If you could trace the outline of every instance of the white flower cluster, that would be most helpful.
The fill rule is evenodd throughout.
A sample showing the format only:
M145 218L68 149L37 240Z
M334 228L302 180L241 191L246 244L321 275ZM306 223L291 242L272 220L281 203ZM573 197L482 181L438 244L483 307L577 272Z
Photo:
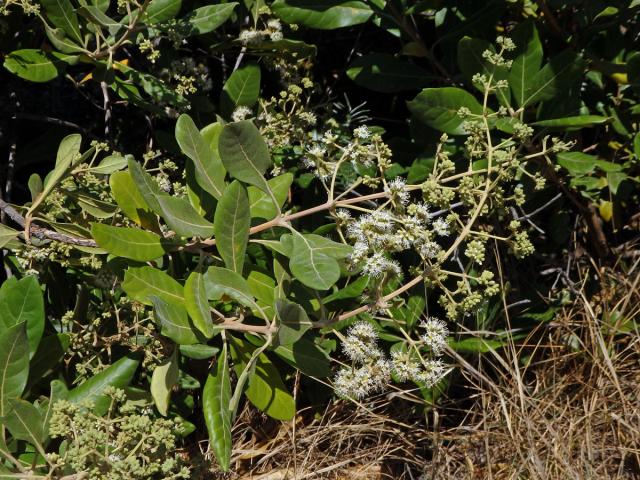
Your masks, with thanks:
M390 258L391 254L414 249L425 259L435 260L443 248L435 241L437 237L447 237L450 233L450 227L447 219L439 218L432 221L428 205L424 203L410 203L409 193L403 180L397 179L388 183L386 190L391 201L400 207L393 210L376 210L362 215L356 219L342 209L335 213L336 219L340 227L345 227L346 236L353 244L353 250L349 259L353 269L361 266L364 274L374 278L383 278L386 274L401 275L402 271L398 263Z
M344 398L361 399L373 392L381 390L387 385L391 377L391 365L377 345L377 334L372 325L366 322L358 322L349 329L342 343L343 349L348 358L352 360L353 366L341 368L334 380L334 389L339 396Z
M308 147L304 161L305 166L313 170L315 175L323 180L332 175L338 162L349 161L355 169L362 167L371 167L377 164L379 169L388 168L391 152L384 142L379 134L373 134L368 126L359 126L352 131L352 138L348 141L342 141L340 137L329 130L320 135L314 135L314 144ZM320 158L311 158L314 151L321 151L325 154Z
M449 333L446 324L442 321L433 317L429 317L426 321L422 322L421 326L425 331L421 337L423 344L430 349L431 358L426 359L422 358L416 352L404 350L399 350L393 351L391 357L392 371L394 376L401 382L412 381L430 388L437 384L447 373L446 365L438 358L442 353L446 344L446 339Z
M421 323L421 327L425 330L421 338L427 347L429 347L432 353L437 356L441 355L446 345L446 340L449 334L449 331L445 322L435 317L430 317Z
M430 358L423 358L416 351L396 350L392 352L390 361L386 358L384 353L377 344L378 336L373 326L366 322L358 322L351 327L342 342L342 347L346 356L353 362L352 366L341 368L334 379L334 389L339 396L344 398L361 399L374 392L384 389L391 379L391 373L400 382L412 381L430 388L437 384L447 374L447 366L438 358L442 353L449 333L445 323L438 319L430 317L420 325L425 330L421 338L423 345L430 349Z
M282 26L281 22L277 19L269 19L266 23L265 29L249 29L241 31L238 38L241 43L245 45L251 45L258 44L268 39L274 42L279 41L283 39Z

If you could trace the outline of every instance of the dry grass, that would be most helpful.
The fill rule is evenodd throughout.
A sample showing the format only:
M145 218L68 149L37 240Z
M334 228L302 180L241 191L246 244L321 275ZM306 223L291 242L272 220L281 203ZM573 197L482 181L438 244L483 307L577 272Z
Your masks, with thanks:
M459 392L426 418L402 394L378 398L360 407L344 402L329 404L321 415L302 412L294 423L277 424L246 409L235 429L234 463L236 473L227 478L272 480L313 478L320 479L544 479L640 479L640 337L634 320L640 320L640 265L640 261L627 271L599 270L599 293L590 297L581 285L571 284L576 301L561 310L551 323L543 324L524 341L512 342L508 347L475 359L463 358L450 351L458 364L465 396ZM593 278L594 266L584 272Z
M462 371L476 388L474 400L462 425L449 431L457 439L442 448L436 460L430 464L431 479L640 479L640 338L636 326L629 331L621 331L634 325L633 319L639 319L638 272L635 268L636 281L630 286L627 279L608 273L603 275L605 282L615 287L604 287L599 295L589 300L583 290L578 291L578 301L563 310L536 340L537 345L532 349L513 347L493 356L485 356L484 360L491 364L484 369L500 372L499 379L492 380L470 365L463 364ZM525 363L523 356L525 350L532 358Z

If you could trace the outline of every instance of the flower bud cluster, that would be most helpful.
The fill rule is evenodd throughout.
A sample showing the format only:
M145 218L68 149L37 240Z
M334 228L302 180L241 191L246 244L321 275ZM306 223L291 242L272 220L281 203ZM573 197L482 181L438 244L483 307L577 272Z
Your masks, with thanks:
M109 480L117 478L127 478L131 480L153 478L191 479L190 471L183 463L176 449L177 433L180 427L177 421L155 417L151 406L128 402L124 390L108 387L104 392L111 400L110 409L107 415L103 417L93 414L91 404L75 404L62 399L54 403L49 432L52 438L62 439L66 446L59 453L49 454L49 460L54 469L66 472L81 472L96 480Z

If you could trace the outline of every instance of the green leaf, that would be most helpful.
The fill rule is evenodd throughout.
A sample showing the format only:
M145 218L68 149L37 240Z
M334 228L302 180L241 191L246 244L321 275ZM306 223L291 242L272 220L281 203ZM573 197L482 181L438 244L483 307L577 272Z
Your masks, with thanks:
M311 321L302 307L296 303L283 299L276 299L275 304L278 322L277 341L277 345L292 345L302 337L313 325Z
M569 117L545 120L534 122L530 125L541 127L558 128L564 129L565 128L580 128L607 123L611 119L608 117L593 115L583 115L581 116L573 116Z
M72 199L80 206L83 211L96 218L104 219L113 217L119 208L111 202L107 202L99 199L98 195L89 194L79 191L77 192L69 192L68 195Z
M43 338L40 342L37 350L30 361L27 388L28 391L35 383L58 367L70 345L70 335L63 333L50 335Z
M227 171L240 181L253 185L265 192L271 194L268 184L263 174L271 164L271 160L268 148L257 127L250 120L225 124L219 139L219 152L223 163Z
M597 161L597 157L592 155L585 154L581 152L562 152L557 154L557 163L569 171L573 175L582 175L592 173L595 169Z
M161 214L168 226L179 235L186 237L196 236L206 238L213 236L214 233L213 224L202 217L191 205L186 199L167 195L158 195L156 199L160 208Z
M627 75L629 83L631 87L638 97L640 94L640 52L634 52L628 56L626 64Z
M259 66L255 64L249 64L236 70L230 75L223 88L221 95L221 105L228 116L236 107L241 106L252 107L257 101L260 93L261 71Z
M36 447L41 454L45 454L42 444L45 438L42 415L34 405L26 401L19 399L11 399L9 402L9 410L2 420L15 440L22 440L27 442Z
M323 0L276 0L271 6L274 13L286 23L291 24L298 24L317 29L331 30L365 23L372 16L373 12L365 2L357 1Z
M362 276L357 279L345 287L337 289L335 292L323 298L321 302L325 305L331 302L341 300L354 298L360 296L368 285L371 277L366 276Z
M165 254L165 250L162 245L160 236L154 233L134 228L120 227L114 227L103 224L93 223L91 231L93 237L99 246L114 255L139 261L150 261L159 258Z
M24 49L14 51L5 56L4 66L7 70L21 78L32 82L43 83L57 78L62 71L66 68L67 64L66 60L74 58L68 55L55 52L50 53L35 49Z
M70 0L41 0L41 3L45 10L47 17L54 26L61 29L70 37L78 43L82 43L82 37L76 13Z
M118 154L114 154L104 158L98 165L89 169L92 173L97 174L104 174L106 175L111 174L126 167L128 163L129 158L133 157L129 155L123 156Z
M477 338L467 338L459 341L451 340L447 342L452 349L457 352L486 353L499 348L506 344L505 341Z
M182 4L182 0L152 0L149 4L144 14L143 19L146 24L154 24L163 22L175 18L181 9Z
M144 267L136 268L131 267L126 271L122 287L127 294L132 299L147 305L153 305L149 296L155 296L160 298L164 301L180 305L184 304L184 289L179 283L163 271L145 265Z
M0 417L5 416L10 407L9 400L13 398L19 398L25 388L28 377L29 369L29 346L26 331L26 323L20 323L9 328L0 334Z
M183 114L178 119L175 130L175 136L179 146L183 153L191 159L194 165L196 182L208 193L219 199L222 195L225 188L225 171L220 160L212 147L211 142L214 141L217 143L217 138L213 139L212 136L218 137L221 126L214 128L217 132L209 130L206 136L202 135L191 118L187 115Z
M615 196L621 183L629 178L627 174L623 172L607 172L607 180L609 189Z
M155 368L153 372L150 384L150 391L157 409L162 416L167 416L168 412L171 394L173 387L177 384L179 377L179 362L176 348L172 355L166 360Z
M412 328L424 312L426 303L423 295L411 295L406 302L406 304L399 308L394 308L390 309L391 316L395 319L400 320L405 322L407 328Z
M464 90L453 87L445 87L443 88L429 88L425 89L412 100L408 102L408 108L417 119L423 123L437 130L454 135L462 135L466 133L462 125L464 120L458 116L458 110L462 107L466 107L474 114L482 114L482 105L478 102L474 96Z
M162 211L157 198L161 195L159 187L153 179L138 162L130 158L128 162L129 172L134 182L146 205L152 210L157 213Z
M331 287L340 277L340 269L336 258L345 258L351 251L351 247L335 242L314 234L295 234L293 238L293 246L289 266L292 273L300 282L309 287L320 290L325 290Z
M327 377L331 374L330 361L329 357L326 352L312 341L303 336L292 345L280 345L273 351L288 363L301 371L306 375L317 378L322 378Z
M262 353L257 358L253 372L249 375L248 387L245 391L246 396L252 404L273 418L279 420L291 420L295 414L295 402L292 396L287 390L277 370L266 355ZM230 347L235 370L237 375L241 375L243 369L249 363L254 347L239 339L234 337Z
M63 138L58 148L54 170L47 175L44 182L43 189L39 196L33 202L28 213L33 213L50 193L66 175L71 167L77 162L81 160L80 153L82 138L79 134L72 134Z
M111 174L109 180L112 196L125 215L136 223L146 228L150 228L157 224L155 217L145 200L133 179L130 172L116 172Z
M186 108L189 102L174 89L158 78L150 74L136 70L121 62L116 62L118 69L127 77L129 84L128 92L131 96L130 100L154 112L161 113L163 109L152 103L144 101L137 90L132 91L130 87L134 85L139 86L157 103L172 105L181 108ZM125 98L129 98L125 91L121 91ZM137 95L131 94L137 91Z
M98 7L91 5L83 5L78 9L78 13L96 25L104 27L108 30L110 35L114 36L118 34L120 30L125 27L125 25L113 19L107 15Z
M159 187L151 177L137 162L130 160L129 167L132 177L146 203L157 213L162 216L169 227L179 235L187 237L194 236L198 236L206 238L213 235L213 224L204 219L192 206L185 198L170 196L160 191Z
M10 241L15 239L21 232L18 231L4 225L0 224L0 248L5 247Z
M377 92L391 93L422 88L433 79L429 72L405 60L401 60L390 54L378 53L372 53L355 59L350 65L346 72L347 76L357 84L361 86Z
M178 21L179 25L187 31L186 35L199 35L211 32L215 30L229 19L238 3L236 2L223 3L225 4L211 5L197 8Z
M44 25L45 33L52 45L61 52L69 54L85 52L84 48L79 45L69 38L61 28L51 28L45 21Z
M272 306L275 298L275 292L276 284L273 278L257 270L252 270L247 277L247 282L251 292L254 297L265 304Z
M199 344L195 344L191 345L180 345L179 348L180 353L185 357L200 360L211 358L217 354L220 350L220 348L214 346Z
M135 356L125 356L112 364L106 369L88 379L78 386L68 392L67 400L72 403L79 404L86 402L93 404L93 411L98 415L104 415L108 410L112 399L103 393L107 387L112 387L122 389L129 385L135 373L140 362Z
M561 96L580 78L584 68L584 62L579 55L568 50L561 53L549 61L531 80L531 84L526 83L528 88L523 92L523 100L522 107Z
M224 295L230 297L239 303L245 306L258 309L250 289L247 282L242 276L231 270L219 267L210 267L204 276L206 293L209 299L218 300Z
M533 80L541 68L543 55L542 45L539 38L537 30L532 21L527 21L516 28L512 39L516 45L515 57L512 64L509 74L508 81L518 106L524 106L527 102L528 94L531 90Z
M161 334L171 339L180 345L188 345L200 343L200 340L190 321L184 304L170 303L157 296L151 295L150 298L154 308L154 316L157 324L159 325Z
M212 338L215 332L215 328L212 322L210 308L207 297L204 276L200 273L196 272L192 272L187 279L184 287L185 305L188 313L197 329L204 334L206 338Z
M214 230L217 249L229 269L241 274L243 267L245 254L249 236L249 230L251 221L248 196L245 187L237 181L233 181L226 189L216 209L214 223Z
M266 220L270 220L274 218L278 215L288 196L289 190L293 180L293 176L290 172L285 174L269 179L267 183L277 202L277 205L274 204L270 195L253 186L249 186L247 190L249 201L251 218L261 218Z
M215 369L209 372L202 394L203 412L208 433L210 445L221 468L225 472L229 470L232 445L231 429L232 425L232 415L229 409L232 396L229 369L227 355L227 345L225 341L221 355L217 359Z
M18 324L25 323L29 347L29 356L33 357L38 347L44 330L45 316L43 293L36 277L30 275L18 280L14 277L7 279L0 287L0 331L1 333Z

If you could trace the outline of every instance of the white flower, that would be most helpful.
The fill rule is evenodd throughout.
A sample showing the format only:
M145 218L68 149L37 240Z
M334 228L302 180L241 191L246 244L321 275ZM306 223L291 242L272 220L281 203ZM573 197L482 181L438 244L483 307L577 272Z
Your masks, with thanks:
M323 157L324 157L326 153L326 149L317 145L316 145L309 149L308 148L308 153L313 156L322 158Z
M425 331L421 337L422 339L435 355L440 355L446 345L446 340L449 334L449 331L445 322L435 317L429 317L427 320L422 322L421 326Z
M244 30L240 32L239 37L240 42L244 44L249 44L256 43L262 40L262 36L263 36L262 32L255 30Z
M372 392L384 388L389 381L391 369L388 360L380 359L376 361L362 366L358 368L351 368L345 367L340 370L334 380L334 389L339 396L344 398L361 399L365 397Z
M253 113L251 109L245 106L240 106L236 108L232 114L232 119L235 123L236 122L244 120L252 115L252 113Z
M446 220L445 221L443 218L439 218L433 222L432 226L433 230L437 235L442 236L448 236L450 233L449 229L449 225Z
M377 333L374 328L369 322L361 321L354 324L349 328L348 333L349 336L355 337L365 342L376 342L378 338Z
M422 223L425 224L429 221L429 206L425 202L421 203L414 203L410 204L407 208L407 212L412 215Z
M409 200L409 192L405 191L406 185L405 180L397 176L393 181L389 182L385 188L385 192L394 200L396 200L401 204L405 205Z
M391 358L392 370L400 382L416 379L420 371L420 366L411 356L408 352L404 352L400 350L392 351Z
M353 134L356 138L363 139L363 140L369 138L371 134L369 128L366 126L361 126L354 129Z
M438 255L442 249L438 243L431 241L429 241L420 246L419 254L426 258L431 259L435 259Z
M355 362L361 363L365 363L382 356L382 352L380 351L375 343L366 342L357 337L349 335L342 341L342 347L345 355Z
M444 377L446 370L445 364L439 360L427 360L424 365L424 370L420 371L415 379L418 382L423 383L429 388L433 387L436 384Z
M270 19L267 23L267 27L273 30L279 31L282 29L281 22L277 19Z
M385 257L383 253L377 252L367 259L365 261L363 267L363 273L374 278L378 278L386 274L401 275L402 271L398 263Z

